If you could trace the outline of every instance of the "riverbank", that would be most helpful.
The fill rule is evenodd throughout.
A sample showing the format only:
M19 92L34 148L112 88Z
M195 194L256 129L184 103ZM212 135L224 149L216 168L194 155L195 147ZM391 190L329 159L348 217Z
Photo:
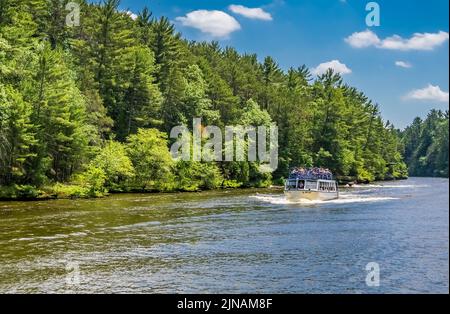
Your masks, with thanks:
M211 189L194 189L190 190L184 189L168 189L164 190L148 189L135 189L106 191L93 191L88 188L82 186L57 184L53 186L46 186L41 188L37 188L33 186L27 185L0 186L0 201L37 201L63 199L91 199L109 197L107 196L122 194L157 194L180 193L202 192L209 191L232 190L266 188L282 188L282 186L269 185L265 186L243 186L238 184L228 183L219 188Z
M225 181L220 188L210 189L197 189L193 190L179 189L168 189L164 190L150 189L141 189L111 190L96 190L88 186L84 186L65 184L56 184L39 188L29 185L22 185L0 186L0 201L33 201L44 200L67 199L84 199L101 198L116 194L122 194L126 193L133 194L143 194L174 193L197 192L216 190L246 189L251 188L265 188L284 189L280 178L272 185L268 185L243 186L232 181ZM337 178L338 182L341 187L350 186L357 184L369 184L376 181L388 181L407 180L409 177L393 178L387 178L384 180L377 180L371 181L363 180L359 180L355 177L346 176Z

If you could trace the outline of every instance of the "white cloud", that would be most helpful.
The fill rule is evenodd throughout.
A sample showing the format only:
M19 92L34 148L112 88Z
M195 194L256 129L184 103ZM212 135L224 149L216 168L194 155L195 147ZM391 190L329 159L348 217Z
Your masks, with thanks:
M412 66L412 64L408 62L402 61L396 61L395 64L396 66L404 68L411 68Z
M361 32L355 32L344 40L354 48L364 48L372 46L382 49L407 51L412 50L432 50L449 40L449 33L442 31L435 33L414 33L412 37L406 39L396 35L391 36L381 40L375 33L370 30L368 30Z
M126 14L132 18L134 20L136 20L138 17L138 15L130 11L126 11Z
M389 37L382 41L382 48L386 49L401 50L432 50L436 47L441 45L449 39L449 33L441 31L437 33L415 33L412 37L408 39L404 39L397 35Z
M176 20L184 26L195 28L199 30L204 33L209 34L215 37L226 37L235 31L239 30L241 27L235 18L222 11L214 10L210 11L206 10L198 10L187 13L185 17L177 17Z
M449 101L449 93L447 92L442 91L439 86L434 86L430 84L426 87L421 89L417 89L410 92L404 97L405 99L422 100L444 102L448 103Z
M316 68L312 69L312 73L316 75L320 75L325 73L328 69L332 69L336 72L345 75L343 74L348 74L352 72L350 68L349 68L344 64L337 60L333 60L331 61L319 64Z
M363 48L371 46L376 46L380 44L380 40L376 34L369 30L365 30L367 31L360 32L356 32L349 36L350 37L345 38L345 41L353 47L356 48Z
M261 8L250 8L240 5L230 5L229 8L230 11L236 14L238 14L251 19L257 19L262 20L269 21L273 20L271 14L265 11Z

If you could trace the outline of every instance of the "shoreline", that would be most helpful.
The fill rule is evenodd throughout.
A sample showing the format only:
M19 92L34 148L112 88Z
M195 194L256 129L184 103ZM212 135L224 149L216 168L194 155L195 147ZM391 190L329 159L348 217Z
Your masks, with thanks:
M108 192L104 194L96 196L79 197L75 196L64 196L55 194L51 195L45 192L45 188L42 190L36 189L36 191L44 195L41 197L9 197L0 198L0 202L35 202L40 201L63 200L69 200L94 199L107 198L114 195L127 194L146 194L150 195L155 194L187 193L201 193L209 191L243 190L256 189L272 189L279 190L285 187L282 185L271 185L267 187L236 187L234 188L230 187L207 190L189 191L184 190L162 191L150 191L152 190L142 191L135 190L119 192L121 191ZM406 177L406 178L378 180L367 182L361 182L356 180L350 181L337 180L340 188L350 187L353 185L359 184L363 185L375 182L384 182L403 181L408 179L411 177ZM353 184L348 186L349 182Z

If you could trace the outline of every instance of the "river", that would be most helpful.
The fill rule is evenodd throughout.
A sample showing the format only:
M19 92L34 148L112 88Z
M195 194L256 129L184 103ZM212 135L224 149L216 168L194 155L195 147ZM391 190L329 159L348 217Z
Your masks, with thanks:
M0 202L0 293L449 293L449 183L448 179L412 178L405 181L375 183L343 190L339 200L304 204L287 203L281 191L272 189L234 190L197 193L158 194L125 194L90 200L63 200L28 202ZM366 283L368 263L375 263L379 284Z

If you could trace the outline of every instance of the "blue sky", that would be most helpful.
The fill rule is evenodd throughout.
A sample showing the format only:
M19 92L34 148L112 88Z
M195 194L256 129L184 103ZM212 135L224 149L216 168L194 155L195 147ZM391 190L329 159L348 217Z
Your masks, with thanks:
M244 0L225 1L187 0L159 1L155 0L122 0L121 8L137 13L146 5L156 17L168 16L185 38L192 40L217 40L224 46L232 46L241 52L257 53L261 60L268 55L274 57L282 68L297 67L304 64L317 72L331 66L342 72L346 82L362 90L375 102L379 103L384 118L389 120L402 129L416 116L424 117L431 108L448 109L449 48L448 43L449 19L449 2L445 0L430 0L426 1L412 0L378 0L380 11L380 26L366 26L366 4L371 1L357 0L273 0L262 1Z

